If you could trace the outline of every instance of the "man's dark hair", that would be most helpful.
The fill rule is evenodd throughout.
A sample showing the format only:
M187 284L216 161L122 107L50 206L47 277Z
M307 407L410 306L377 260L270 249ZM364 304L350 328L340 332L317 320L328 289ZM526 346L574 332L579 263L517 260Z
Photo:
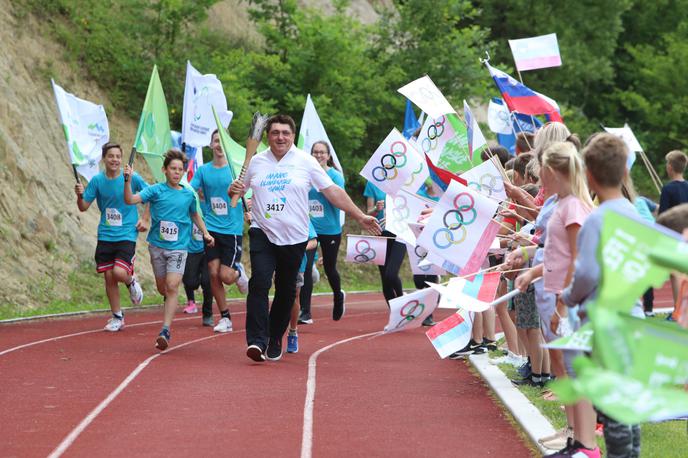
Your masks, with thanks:
M273 124L277 123L289 125L292 133L295 134L295 123L293 119L288 115L283 114L279 114L273 116L268 119L266 126L266 131L269 135L269 133Z

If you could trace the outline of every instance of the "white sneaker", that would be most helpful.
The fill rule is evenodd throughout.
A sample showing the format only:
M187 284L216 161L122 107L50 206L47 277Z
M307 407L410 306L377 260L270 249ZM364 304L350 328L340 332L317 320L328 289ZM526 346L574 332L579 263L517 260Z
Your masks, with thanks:
M241 263L237 263L236 266L239 273L239 276L236 282L237 287L240 293L245 294L248 292L249 279L248 278L244 268Z
M222 333L231 332L233 329L231 320L228 318L224 317L219 320L218 324L214 327L214 332L218 332Z
M119 319L112 316L108 321L104 328L107 331L111 332L115 332L120 330L123 329L124 325L124 319Z
M509 364L517 368L523 365L527 360L527 358L522 357L511 352L509 352L509 353L505 358L505 359L504 363Z
M143 299L143 293L142 289L140 285L137 281L135 276L132 276L132 283L128 287L131 301L133 305L140 305Z

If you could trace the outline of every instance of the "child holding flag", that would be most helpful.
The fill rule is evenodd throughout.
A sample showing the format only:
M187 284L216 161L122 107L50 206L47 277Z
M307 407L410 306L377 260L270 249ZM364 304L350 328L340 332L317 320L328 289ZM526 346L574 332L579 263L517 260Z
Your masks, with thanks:
M604 213L611 210L633 219L641 220L632 203L624 197L622 190L624 177L628 172L626 168L628 149L623 141L610 133L598 134L585 148L583 154L589 187L597 196L600 202L599 208L592 212L580 230L578 241L578 254L576 258L573 280L560 296L560 301L568 307L581 306L581 314L585 317L585 304L596 297L601 270L597 256L597 250L600 238ZM606 418L604 432L608 458L614 458L639 456L640 434L638 426L624 425ZM590 457L600 457L595 438L596 414L588 401L577 403L575 407L577 417L575 440L568 449L569 454L559 456L570 456L579 451Z
M112 314L104 329L113 332L121 330L124 326L124 318L120 303L119 283L124 283L128 288L132 304L139 305L143 298L143 292L133 273L137 234L148 229L150 214L147 206L142 220L138 218L136 207L125 203L123 188L124 178L121 172L122 150L118 144L110 142L102 146L102 158L106 169L92 178L85 190L81 183L75 184L75 192L77 196L77 205L80 211L86 212L95 199L102 215L98 226L98 241L95 254L97 272L104 274L105 287ZM149 185L137 174L132 174L132 186L138 193Z
M186 156L178 150L169 150L165 155L162 169L167 182L153 185L136 194L132 192L131 179L134 170L127 164L124 170L124 199L127 204L150 203L152 224L148 237L150 256L158 291L165 297L163 327L156 341L156 348L163 351L168 347L170 338L170 328L178 303L178 288L182 280L192 228L192 220L201 231L208 246L214 246L214 239L208 232L204 222L197 210L197 198L193 190L180 184L185 168Z

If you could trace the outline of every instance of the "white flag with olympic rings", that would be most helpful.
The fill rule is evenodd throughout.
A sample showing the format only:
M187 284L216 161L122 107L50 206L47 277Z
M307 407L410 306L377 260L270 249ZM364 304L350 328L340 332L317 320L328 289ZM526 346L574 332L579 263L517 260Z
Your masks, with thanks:
M441 258L462 268L462 273L473 273L463 271L467 266L479 268L496 234L492 220L498 208L498 202L487 197L453 180L440 200L433 213L420 236L417 240L417 244Z
M347 235L347 248L346 261L358 264L367 264L384 265L386 258L386 250L388 238L384 237L367 236L363 235Z
M384 333L389 333L416 328L420 326L425 318L431 314L438 305L439 295L433 288L426 288L415 292L398 297L389 301L390 313L389 321L384 329Z
M479 165L461 174L460 177L465 179L468 183L468 187L477 191L491 198L503 201L507 198L504 184L502 176L494 162L487 160Z
M398 130L394 128L374 153L361 171L361 175L385 193L396 195L404 187L412 191L418 190L429 175L425 161L418 151L408 142Z
M410 100L424 112L433 118L438 118L443 115L450 113L455 113L454 109L444 96L439 90L429 76L426 75L417 79L398 89L399 92Z

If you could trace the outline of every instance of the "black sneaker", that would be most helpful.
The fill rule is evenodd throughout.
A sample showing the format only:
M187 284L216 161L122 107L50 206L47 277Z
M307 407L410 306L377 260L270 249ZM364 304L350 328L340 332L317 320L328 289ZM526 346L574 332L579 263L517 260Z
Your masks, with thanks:
M473 354L483 354L487 353L487 348L481 345L480 346L474 347L473 350Z
M453 353L447 358L452 359L461 359L470 354L473 352L473 348L472 350L469 342L464 348Z
M346 293L342 290L339 295L335 295L334 299L334 303L332 317L334 321L339 321L344 314L346 309L345 306Z
M272 361L276 361L282 358L282 344L281 339L270 338L265 354L266 359Z
M531 376L527 378L521 379L513 379L512 378L511 383L517 386L529 386L533 387L542 388L544 387L545 383L541 381L537 382L533 381Z
M483 337L482 345L489 351L495 351L498 349L497 345L495 341L484 338Z
M532 372L530 362L527 362L517 369L518 374L523 378L528 378L531 376Z
M309 324L313 324L313 320L311 315L310 314L300 313L298 320L298 324L303 324L307 325Z
M262 349L257 345L251 345L247 348L246 354L251 360L258 362L262 362L266 360L265 355Z

